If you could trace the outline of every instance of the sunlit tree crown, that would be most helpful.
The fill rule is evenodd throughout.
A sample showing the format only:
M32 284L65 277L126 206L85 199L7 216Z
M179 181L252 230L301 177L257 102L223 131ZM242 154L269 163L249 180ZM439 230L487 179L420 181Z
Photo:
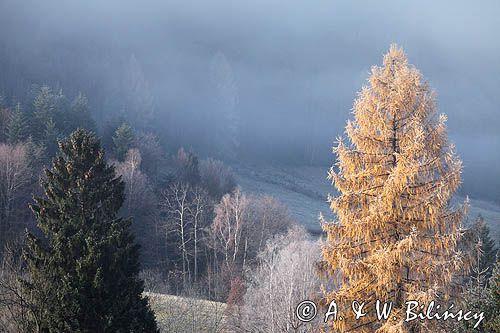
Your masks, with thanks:
M323 247L324 271L340 278L340 287L333 292L325 292L325 302L335 298L339 304L350 305L353 300L365 301L367 309L374 310L375 300L393 301L398 319L380 323L369 316L355 321L350 316L345 320L335 322L335 328L343 330L353 329L358 332L418 332L405 323L400 311L407 300L416 300L427 304L430 300L443 301L447 299L455 273L467 266L462 254L456 247L461 235L460 225L465 213L463 207L454 209L449 206L450 199L460 184L461 162L455 155L453 146L447 142L445 115L437 115L434 96L417 69L410 65L402 49L392 45L384 58L382 67L373 66L367 85L360 91L353 108L354 121L349 121L346 126L347 142L340 140L334 150L338 161L330 170L329 177L340 194L330 199L331 208L337 217L337 221L323 224L329 238ZM428 332L431 321L419 324L418 329Z

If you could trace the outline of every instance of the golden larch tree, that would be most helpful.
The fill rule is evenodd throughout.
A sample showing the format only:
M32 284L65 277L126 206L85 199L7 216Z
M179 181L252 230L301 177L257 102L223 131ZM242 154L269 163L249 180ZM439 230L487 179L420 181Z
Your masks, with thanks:
M368 86L362 88L353 108L354 120L347 123L346 132L350 142L345 144L340 138L334 150L338 162L330 169L329 178L340 194L329 199L331 208L338 218L335 222L322 222L328 237L322 248L325 273L337 277L340 282L338 288L324 293L324 303L336 300L344 319L331 322L334 329L343 332L437 332L436 321L404 323L405 302L411 299L427 305L431 300L446 302L449 298L451 285L457 272L463 271L467 261L457 245L462 235L461 222L465 214L465 205L452 209L449 201L461 182L461 162L455 155L453 145L448 143L444 115L437 115L434 95L417 69L410 65L402 49L392 45L384 58L382 67L373 66ZM376 300L393 303L391 318L386 321L377 321L375 308ZM353 300L365 303L366 316L355 320L351 306Z

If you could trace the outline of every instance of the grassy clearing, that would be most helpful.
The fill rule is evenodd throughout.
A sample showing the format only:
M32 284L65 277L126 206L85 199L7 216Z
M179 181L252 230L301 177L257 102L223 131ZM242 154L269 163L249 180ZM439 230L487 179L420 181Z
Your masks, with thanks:
M237 176L238 182L245 192L272 195L288 206L291 216L311 231L317 232L321 231L318 217L320 212L329 220L333 220L334 216L330 211L327 201L328 193L335 195L335 190L326 177L328 168L316 167L297 167L262 165L249 166L240 165L234 166ZM487 201L471 198L467 224L472 222L480 213L491 230L492 238L500 242L500 206ZM454 205L464 202L464 197L456 195L453 201Z
M149 298L151 306L156 316L161 332L191 332L210 333L227 332L225 312L227 304L199 299L162 294L147 292L146 294Z

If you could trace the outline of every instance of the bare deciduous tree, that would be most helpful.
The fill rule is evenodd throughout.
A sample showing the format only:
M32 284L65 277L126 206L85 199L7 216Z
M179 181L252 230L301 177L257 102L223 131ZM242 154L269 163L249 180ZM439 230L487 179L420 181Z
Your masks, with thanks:
M262 251L267 240L277 234L285 233L293 223L288 211L287 207L276 199L268 195L252 197L250 200L249 210L251 227L247 229L250 234L248 235L249 241L249 251L252 257L256 257L257 254Z
M315 267L320 258L320 248L319 241L311 239L302 227L295 226L285 235L280 235L269 241L263 251L259 254L257 267L249 274L247 291L244 297L243 304L238 310L232 312L231 322L236 331L247 332L295 332L312 331L312 328L317 327L318 322L304 323L298 320L295 314L296 307L300 302L317 297L320 293L320 281Z
M163 212L167 215L167 220L165 225L167 233L174 233L177 237L179 249L181 253L182 274L183 286L187 286L188 279L190 280L191 276L188 251L188 245L191 241L191 236L188 231L192 222L189 216L189 195L190 187L188 184L174 183L166 190L162 192L161 205Z
M124 216L133 218L132 228L142 249L141 254L143 263L147 265L155 262L158 258L158 252L155 246L158 242L159 235L155 231L155 223L158 212L157 199L148 177L142 171L142 155L138 149L132 148L127 153L125 160L122 162L114 162L116 173L120 175L125 183L125 200L121 212Z
M10 145L4 144L0 144L0 238L5 239L8 233L12 234L21 228L13 227L16 222L16 210L26 196L28 187L32 183L33 173L26 146L22 144Z
M165 155L159 139L155 134L148 132L138 132L134 139L134 146L138 148L141 153L142 158L142 162L141 167L150 179L154 181L157 177L160 171L160 169L165 162Z
M141 155L138 149L133 148L128 151L124 162L115 162L115 169L118 175L121 175L126 186L125 191L125 201L123 206L126 212L126 215L135 215L134 212L142 212L146 206L151 204L151 197L152 194L149 185L147 177L143 174L140 168L142 160Z
M205 190L199 187L193 187L185 183L172 183L161 195L161 208L163 215L163 225L167 233L166 240L175 243L175 247L179 252L182 269L183 281L183 288L187 287L187 282L198 282L199 274L202 269L199 264L206 253L207 233L207 227L209 224L211 213L211 206L208 195Z
M216 242L215 246L223 255L225 265L229 268L238 263L244 266L245 262L248 245L248 239L244 237L245 233L244 230L249 222L249 200L247 196L243 194L238 187L232 194L227 194L223 196L220 203L215 206L215 217L212 226L212 231L215 237Z
M199 167L201 182L205 189L206 188L210 195L217 200L220 200L223 195L232 192L236 186L236 181L232 169L221 161L210 158L200 161Z
M193 152L184 150L185 149L181 147L175 156L173 156L173 161L176 168L176 177L178 182L187 183L194 186L199 183L200 179L199 170L199 161L197 156Z
M201 242L206 239L206 222L209 214L210 206L208 196L205 190L197 187L192 190L190 204L188 208L189 214L192 221L193 231L192 229L193 239L193 253L194 269L193 267L194 275L194 283L198 282L199 266L199 259L201 251Z
M25 263L22 259L22 249L23 245L21 241L15 239L6 244L1 255L0 270L0 332L10 332L14 333L31 332L37 331L38 314L43 310L34 306L30 299L30 294L27 289L25 282L29 280L22 281L21 278L26 278L24 272Z
M217 299L225 299L228 294L230 286L242 275L244 271L255 264L257 254L264 246L267 240L275 235L286 232L292 223L285 206L269 196L246 196L238 187L234 192L224 195L214 209L215 216L211 228L211 240L212 254L210 271L214 286L218 291Z

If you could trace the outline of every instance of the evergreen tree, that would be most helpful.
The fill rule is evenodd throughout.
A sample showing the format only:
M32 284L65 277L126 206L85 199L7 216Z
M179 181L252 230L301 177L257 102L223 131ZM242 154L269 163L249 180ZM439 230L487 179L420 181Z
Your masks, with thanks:
M32 130L35 141L39 142L43 142L45 138L46 131L49 120L54 118L56 111L57 104L56 97L51 88L47 86L43 86L38 89L33 101L33 116L31 120Z
M488 305L484 308L487 312L487 320L484 326L491 331L496 333L500 332L500 261L497 256L497 261L495 266L491 277L489 282Z
M476 332L491 333L496 333L500 332L500 263L497 259L497 261L493 268L492 275L489 280L487 286L470 284L464 294L464 308L470 311L478 313L483 312L484 314L484 320L480 323L478 327L474 328L475 323L466 321L462 322L456 331L466 333Z
M46 151L51 157L54 156L57 150L57 144L59 137L59 132L57 128L55 123L52 118L50 118L45 122L45 127L43 139L43 144Z
M64 131L69 129L66 128L66 122L69 120L70 123L74 123L73 116L70 103L66 96L63 93L62 89L59 89L58 92L53 94L52 99L53 97L54 108L53 119L55 120L57 127L60 132L65 134L65 136L70 134L72 131ZM76 130L77 126L72 130Z
M143 283L139 278L138 248L130 231L130 221L117 218L117 213L123 202L124 185L121 179L115 176L114 168L106 164L104 152L95 136L79 128L64 142L60 144L60 150L50 170L46 170L42 184L45 194L45 198L37 198L32 208L38 222L38 226L45 236L42 240L29 233L26 256L30 279L25 282L31 295L33 314L39 332L157 332L154 316L148 305L147 299L142 296Z
M105 121L101 129L100 135L102 147L107 151L113 151L114 147L113 138L118 127L119 127L126 122L125 118L122 116L114 116Z
M472 228L472 232L474 233L474 237L473 241L476 248L474 259L475 262L471 274L472 278L479 283L486 283L492 275L493 268L497 257L497 250L495 242L490 236L490 230L488 226L484 221L483 217L479 215Z
M50 159L47 154L45 146L40 144L36 144L30 135L24 143L26 150L27 155L31 165L36 174L39 174L44 167L50 163Z
M115 132L113 137L114 151L115 158L119 160L119 161L123 161L129 149L132 148L134 137L132 129L127 123L123 123L120 127L117 128Z
M383 67L373 67L368 87L363 88L354 104L354 122L348 122L346 129L351 144L344 144L340 138L336 151L338 164L330 170L329 177L339 192L339 196L330 199L331 208L337 215L338 223L323 223L328 239L322 251L324 262L322 266L328 276L340 277L341 287L325 294L325 303L335 299L338 304L349 307L338 311L348 314L341 320L331 322L338 331L375 332L429 332L438 321L428 321L424 324L405 321L404 302L414 300L427 305L433 300L443 303L451 293L450 286L455 274L468 268L456 243L461 237L460 225L464 215L464 209L451 209L447 203L460 184L461 163L446 140L445 115L437 116L433 95L417 70L409 64L402 50L393 45L384 59ZM378 321L374 308L376 299L394 302L391 317L395 316L396 320ZM361 300L372 311L356 321L349 305L354 300Z
M88 107L88 100L84 94L79 93L77 97L73 100L69 109L64 115L61 119L63 123L63 133L66 135L72 132L78 128L83 128L88 130L92 130L95 128L95 124Z
M7 126L7 135L9 143L14 144L24 141L28 138L29 130L29 125L25 115L21 108L20 104L18 103L14 111L11 116L10 120Z
M77 114L81 109L74 110L60 88L56 93L49 86L42 86L34 91L37 91L32 103L33 115L31 119L31 128L35 142L46 144L48 152L53 154L57 148L56 140L60 136L66 136L79 127L87 125L86 123L80 124L80 114ZM83 98L81 102L87 102ZM85 112L82 116L85 117Z

